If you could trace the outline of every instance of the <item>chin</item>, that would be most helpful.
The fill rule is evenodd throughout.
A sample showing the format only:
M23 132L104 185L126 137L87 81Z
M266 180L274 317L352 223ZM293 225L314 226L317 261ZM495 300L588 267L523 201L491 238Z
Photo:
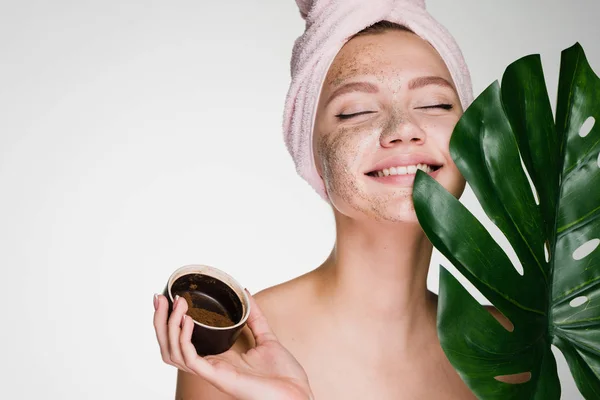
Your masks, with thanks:
M412 200L406 201L408 199L401 199L405 201L396 202L398 204L391 204L387 211L388 212L383 213L384 219L390 222L419 224Z
M412 191L408 195L394 198L389 198L385 200L379 199L370 203L370 207L361 207L356 210L362 214L361 219L365 219L385 223L405 223L418 225L419 223L414 207L412 199Z

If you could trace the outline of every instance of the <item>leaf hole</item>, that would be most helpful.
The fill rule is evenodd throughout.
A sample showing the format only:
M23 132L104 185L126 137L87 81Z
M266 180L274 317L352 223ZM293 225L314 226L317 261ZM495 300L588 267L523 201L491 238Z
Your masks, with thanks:
M514 326L512 322L501 312L496 308L492 306L486 306L485 308L507 331L512 332L514 331Z
M526 176L530 186L536 205L540 204L539 196L536 188L525 165L520 153L519 154L521 165L521 166Z
M516 256L516 252L513 257L510 257L511 260L515 269L520 276L523 276L524 274L524 270L523 266L520 261L520 259Z
M591 116L586 119L579 132L580 137L584 138L588 135L594 126L595 124L595 118Z
M507 375L496 376L495 379L501 382L507 383L510 384L522 384L530 381L532 376L531 372L522 372L524 373L520 373Z
M570 301L569 305L574 308L578 307L588 302L588 300L589 300L587 296L580 296Z
M512 245L504 234L485 212L468 184L467 183L465 191L461 199L465 199L465 203L470 204L469 210L481 223L504 252L508 258L513 268L520 276L524 276L524 268ZM472 290L470 286L468 290Z
M583 244L574 251L572 256L574 260L580 260L584 258L593 252L600 244L600 239L597 238L595 239L590 240Z
M549 242L547 239L544 244L544 249L545 261L548 263L550 260L550 247Z

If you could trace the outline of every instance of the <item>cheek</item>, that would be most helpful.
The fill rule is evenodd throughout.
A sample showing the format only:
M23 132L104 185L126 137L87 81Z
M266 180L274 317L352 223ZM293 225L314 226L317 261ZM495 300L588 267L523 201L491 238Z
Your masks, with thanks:
M450 154L449 146L453 130L457 121L455 118L449 118L447 119L441 119L437 121L421 125L421 127L426 133L426 139L428 147L430 148L443 158L446 164L454 164Z
M314 144L315 162L319 171L327 186L335 186L336 182L353 178L356 179L361 172L361 162L365 154L375 145L374 138L378 137L376 130L359 127L353 128L343 128L327 133L316 135Z
M453 129L458 121L458 117L455 117L447 121L441 121L436 124L432 124L427 127L428 131L428 140L432 141L434 146L441 152L445 160L445 172L439 179L441 184L451 193L458 198L463 193L466 182L459 171L450 154L449 146Z
M327 134L320 135L316 142L316 146L315 153L321 174L327 188L328 192L336 188L341 191L341 187L348 186L352 170L353 162L358 152L358 148L354 142L352 133L345 130L338 131Z
M377 128L361 126L359 127L343 128L315 136L315 145L314 150L316 163L323 179L331 203L340 213L352 216L355 210L364 208L369 204L365 186L365 181L361 175L366 167L365 160L368 156L378 145L379 132Z
M423 130L427 133L427 139L435 142L438 149L443 151L444 154L449 153L449 144L453 130L457 122L456 118L450 117L445 119L441 119L434 121L425 121L421 126Z

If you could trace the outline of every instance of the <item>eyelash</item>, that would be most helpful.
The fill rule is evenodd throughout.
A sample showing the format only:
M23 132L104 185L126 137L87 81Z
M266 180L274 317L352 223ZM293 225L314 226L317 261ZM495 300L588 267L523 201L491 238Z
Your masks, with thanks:
M436 105L420 107L417 108L421 109L424 109L439 108L446 110L450 110L453 109L453 105L451 104L438 104Z
M375 111L362 111L364 112L360 112L351 114L340 114L336 115L336 117L343 120L352 118L353 117L365 114L368 114L375 113Z
M365 114L368 114L375 113L375 111L362 111L364 112L360 112L351 114L339 114L334 117L336 117L342 120L349 119L353 117ZM438 108L446 110L450 110L454 108L452 104L437 104L431 106L417 107L420 109L429 109Z

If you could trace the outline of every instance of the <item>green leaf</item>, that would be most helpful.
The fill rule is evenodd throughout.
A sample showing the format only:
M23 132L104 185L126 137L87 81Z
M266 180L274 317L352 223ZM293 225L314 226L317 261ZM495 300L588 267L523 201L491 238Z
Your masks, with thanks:
M425 172L417 171L413 193L415 208L420 224L431 241L453 264L514 326L512 332L506 329L445 270L441 268L438 316L438 334L446 355L473 392L481 399L520 399L551 400L560 398L560 385L551 345L556 345L565 356L580 392L587 399L600 399L600 245L600 183L600 122L595 123L587 135L580 136L581 128L600 120L600 80L590 67L579 43L562 52L556 117L554 121L539 55L531 55L518 60L508 67L500 84L494 81L465 112L455 128L450 143L450 152L457 166L470 185L487 215L506 237L523 267L523 275L519 274L508 256L484 227L461 203ZM501 382L497 377L530 372L530 379L516 384ZM581 254L586 245L590 254Z

